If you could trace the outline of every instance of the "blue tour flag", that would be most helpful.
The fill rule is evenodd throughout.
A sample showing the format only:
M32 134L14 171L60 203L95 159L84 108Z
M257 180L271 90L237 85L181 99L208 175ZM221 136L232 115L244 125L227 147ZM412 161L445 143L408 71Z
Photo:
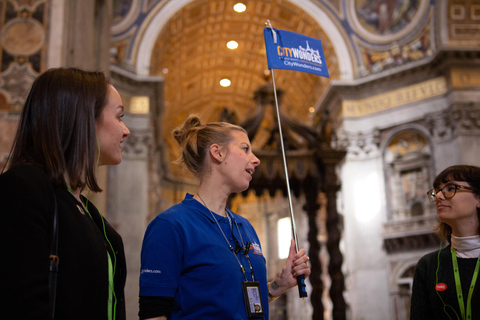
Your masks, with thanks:
M321 42L320 40L296 33L291 32L267 27L264 30L264 35L267 57L268 69L284 69L305 72L315 74L329 78L329 75L327 67Z

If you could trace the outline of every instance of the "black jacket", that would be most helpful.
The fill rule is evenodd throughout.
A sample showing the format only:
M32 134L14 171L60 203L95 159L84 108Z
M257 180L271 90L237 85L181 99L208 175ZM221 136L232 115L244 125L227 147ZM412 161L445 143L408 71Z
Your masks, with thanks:
M411 307L411 320L440 320L461 319L461 314L457 297L451 252L451 247L449 246L441 250L439 259L438 256L438 251L428 254L421 258L415 268L412 292ZM464 258L457 258L460 277L466 312L466 308L468 293L476 264L477 258L468 259ZM472 298L472 320L480 318L480 279L477 279ZM440 262L440 266L438 270L438 283L442 283L446 285L446 290L437 292L435 288L437 284L436 280L438 261ZM442 298L446 306L445 309L440 297Z
M114 288L116 299L116 320L125 320L124 288L126 276L126 265L122 238L103 218L92 203L88 203L89 215L80 213L81 204L64 188L53 186L49 178L44 171L34 165L16 165L0 176L0 319L48 319L50 308L48 285L49 273L49 252L52 230L53 208L53 193L55 193L58 205L59 229L58 254L59 258L59 268L57 284L56 319L81 320L107 319L108 293L108 249L115 262ZM106 236L114 248L112 253L107 242Z

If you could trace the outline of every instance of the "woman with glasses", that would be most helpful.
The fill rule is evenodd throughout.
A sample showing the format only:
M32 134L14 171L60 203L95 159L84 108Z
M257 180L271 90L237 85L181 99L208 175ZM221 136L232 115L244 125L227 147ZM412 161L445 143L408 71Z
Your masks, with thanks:
M427 193L429 200L435 204L440 224L435 228L443 243L447 242L448 246L435 252L428 254L421 258L416 267L413 283L410 320L446 319L453 320L459 319L464 320L480 319L480 280L477 282L480 266L480 226L479 222L480 206L480 168L475 166L458 165L448 167L437 176L432 184L434 188Z

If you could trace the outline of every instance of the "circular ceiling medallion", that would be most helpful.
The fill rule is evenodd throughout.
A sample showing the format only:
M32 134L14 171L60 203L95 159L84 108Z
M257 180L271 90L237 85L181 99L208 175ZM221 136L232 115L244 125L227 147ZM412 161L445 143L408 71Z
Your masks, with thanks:
M408 34L419 25L428 6L428 0L357 0L349 2L349 15L356 30L363 38L369 41L377 43L386 43L398 40Z
M16 56L28 56L34 54L39 51L44 43L45 33L41 24L34 19L17 18L12 20L7 23L1 33L1 42L5 51L10 54Z

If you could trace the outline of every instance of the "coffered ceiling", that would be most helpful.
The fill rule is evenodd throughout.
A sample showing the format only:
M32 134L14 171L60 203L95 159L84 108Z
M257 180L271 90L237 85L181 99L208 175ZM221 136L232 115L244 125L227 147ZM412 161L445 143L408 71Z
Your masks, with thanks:
M170 19L159 35L152 53L151 74L164 76L165 82L165 111L162 126L170 154L169 158L174 160L176 144L170 136L170 132L185 119L188 114L199 113L205 121L217 121L224 107L234 113L241 122L254 111L253 93L257 88L271 82L271 78L266 77L267 65L263 35L263 29L267 20L271 21L273 27L300 33L321 40L331 80L339 78L338 63L330 39L309 14L288 1L282 0L256 0L242 1L246 6L246 10L240 13L234 11L234 5L240 1L196 0L185 6ZM285 70L274 70L276 88L285 91L282 107L291 118L307 123L310 115L309 108L314 107L328 85L329 79L310 74ZM232 40L238 42L238 48L233 50L227 48L226 43ZM231 82L230 87L222 87L219 83L222 78L228 78Z

